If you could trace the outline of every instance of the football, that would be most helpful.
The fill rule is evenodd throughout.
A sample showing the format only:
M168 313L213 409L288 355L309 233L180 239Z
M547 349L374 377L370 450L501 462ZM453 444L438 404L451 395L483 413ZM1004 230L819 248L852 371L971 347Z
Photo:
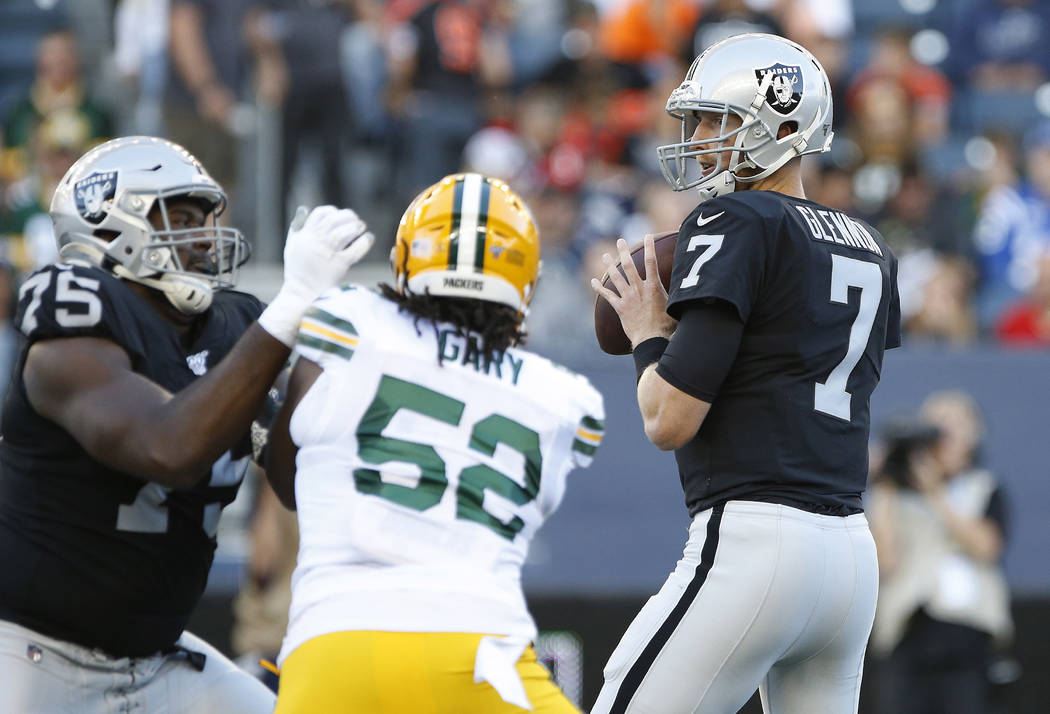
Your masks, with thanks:
M631 353L631 344L623 331L619 317L606 300L597 295L594 310L594 320L595 332L599 346L604 352L614 355L622 355ZM678 231L654 234L654 244L661 282L665 289L669 288ZM645 277L643 242L630 247L630 254L640 276ZM617 292L606 273L602 278L602 286ZM617 262L616 269L622 270Z

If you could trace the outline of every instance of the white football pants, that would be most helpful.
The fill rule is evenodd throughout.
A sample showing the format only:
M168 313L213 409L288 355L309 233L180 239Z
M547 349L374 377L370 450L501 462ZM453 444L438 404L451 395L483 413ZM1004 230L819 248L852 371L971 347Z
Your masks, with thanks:
M259 681L240 669L213 647L194 635L185 631L176 644L190 651L206 655L200 672L183 652L137 658L112 658L100 652L42 635L13 623L0 620L0 712L27 714L270 714L274 709L275 695Z
M647 602L626 631L604 669L605 683L591 714L734 714L759 688L765 714L847 714L857 712L865 648L874 616L879 581L875 547L864 514L841 517L817 515L783 505L735 500L695 515L683 556L659 592Z

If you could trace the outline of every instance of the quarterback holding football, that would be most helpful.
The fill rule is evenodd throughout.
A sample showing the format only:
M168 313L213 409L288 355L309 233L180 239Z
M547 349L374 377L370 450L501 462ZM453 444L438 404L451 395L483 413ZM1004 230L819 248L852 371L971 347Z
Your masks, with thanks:
M828 76L814 56L797 44L772 34L742 34L720 41L701 53L667 101L667 111L682 123L681 141L658 148L666 179L674 190L697 189L700 202L680 225L668 291L661 284L652 238L646 238L643 280L622 240L618 245L622 270L609 270L610 285L591 284L614 309L632 346L638 379L637 398L647 436L659 449L674 450L691 524L682 559L661 589L636 616L609 661L594 713L722 714L740 709L758 688L766 711L775 714L856 713L865 647L872 625L878 581L875 549L862 506L868 463L869 399L879 379L884 350L900 345L897 261L878 232L861 221L806 199L800 175L801 156L828 151L832 140L832 97Z

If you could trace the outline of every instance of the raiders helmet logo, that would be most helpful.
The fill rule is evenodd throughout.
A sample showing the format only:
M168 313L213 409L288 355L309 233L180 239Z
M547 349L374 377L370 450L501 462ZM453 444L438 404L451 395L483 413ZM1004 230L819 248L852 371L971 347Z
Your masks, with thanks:
M106 217L106 202L112 200L116 193L117 179L117 171L109 171L107 172L95 172L74 184L74 194L76 206L79 213L86 221L95 224L101 223Z
M788 115L799 106L804 89L802 72L800 66L776 63L771 66L755 70L756 79L761 84L768 74L772 73L772 80L766 93L767 103L773 110L783 115Z

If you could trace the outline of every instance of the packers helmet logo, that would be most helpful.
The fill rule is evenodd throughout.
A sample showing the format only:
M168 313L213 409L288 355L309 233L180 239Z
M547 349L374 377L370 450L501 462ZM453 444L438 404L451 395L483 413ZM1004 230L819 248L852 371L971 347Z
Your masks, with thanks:
M117 182L117 171L109 171L107 172L95 172L74 184L74 194L76 206L79 213L85 220L93 224L100 224L106 218L106 202L111 200L115 197Z
M767 103L775 111L783 115L787 115L791 113L799 106L804 88L803 77L800 66L777 63L770 66L755 70L755 76L760 85L766 80L768 74L772 76L766 94Z

